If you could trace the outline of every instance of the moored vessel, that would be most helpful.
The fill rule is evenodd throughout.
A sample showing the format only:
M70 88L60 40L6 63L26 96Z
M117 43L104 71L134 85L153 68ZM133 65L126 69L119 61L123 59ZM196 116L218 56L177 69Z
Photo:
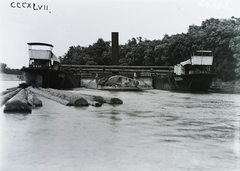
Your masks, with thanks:
M206 50L198 50L196 53L192 54L191 58L178 64L174 66L174 72L169 74L169 75L161 77L154 77L154 84L155 88L160 89L168 90L183 91L192 91L190 92L199 91L207 91L210 87L212 83L213 79L216 75L212 71L213 58L212 51Z
M33 86L37 87L50 88L54 88L58 89L67 87L71 88L76 86L72 84L71 85L71 81L66 81L72 78L69 77L69 73L65 72L66 71L61 70L60 60L52 53L53 45L47 43L43 43L35 42L33 43L28 43L29 49L29 63L28 67L24 67L21 69L23 73L25 80L26 83Z
M98 79L96 80L97 84L97 88L102 90L117 91L141 91L142 89L138 87L139 83L137 80L127 77L119 75L115 75L108 78L103 77L100 79Z

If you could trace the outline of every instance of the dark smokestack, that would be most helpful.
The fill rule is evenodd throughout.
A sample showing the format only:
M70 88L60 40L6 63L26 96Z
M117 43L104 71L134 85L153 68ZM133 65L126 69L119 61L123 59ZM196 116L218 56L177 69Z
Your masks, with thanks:
M119 55L119 43L118 32L112 32L112 65L118 65Z

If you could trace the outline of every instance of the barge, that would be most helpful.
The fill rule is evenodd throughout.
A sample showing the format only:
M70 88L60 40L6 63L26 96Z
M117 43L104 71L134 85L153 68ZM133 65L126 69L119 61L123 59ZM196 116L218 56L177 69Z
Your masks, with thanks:
M195 54L191 54L193 55L189 59L178 64L174 66L174 72L169 74L165 76L155 76L153 79L153 84L154 88L159 89L165 90L182 91L198 92L199 91L207 91L210 87L215 76L217 75L212 72L213 57L212 52L213 51L203 50L198 50Z
M29 66L27 67L23 67L21 70L25 79L26 84L27 84L31 85L35 87L52 88L58 89L67 88L72 88L80 86L80 80L81 79L76 76L72 77L71 75L72 74L62 70L61 67L60 60L52 53L53 45L46 43L41 43L35 42L33 43L28 43L29 51Z

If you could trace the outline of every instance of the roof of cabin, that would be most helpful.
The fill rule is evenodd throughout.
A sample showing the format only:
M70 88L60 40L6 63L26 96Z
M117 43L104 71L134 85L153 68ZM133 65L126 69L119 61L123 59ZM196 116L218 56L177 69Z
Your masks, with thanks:
M53 45L46 43L37 42L34 42L30 43L26 43L31 46L37 45L46 46L54 47L53 46Z

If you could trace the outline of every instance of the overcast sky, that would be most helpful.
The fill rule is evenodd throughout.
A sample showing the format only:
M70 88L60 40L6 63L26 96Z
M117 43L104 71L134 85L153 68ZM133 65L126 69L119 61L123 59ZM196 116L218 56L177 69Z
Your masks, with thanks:
M11 68L20 68L28 65L28 42L43 42L55 45L53 51L56 56L61 56L68 51L70 46L87 46L96 42L98 38L102 38L106 41L111 40L111 32L119 32L120 44L125 44L129 39L140 36L149 40L160 39L166 34L171 35L179 33L186 33L189 26L193 24L201 26L201 22L212 17L217 18L223 18L227 19L233 16L240 17L240 0L15 0L1 0L0 5L0 62L5 63Z

